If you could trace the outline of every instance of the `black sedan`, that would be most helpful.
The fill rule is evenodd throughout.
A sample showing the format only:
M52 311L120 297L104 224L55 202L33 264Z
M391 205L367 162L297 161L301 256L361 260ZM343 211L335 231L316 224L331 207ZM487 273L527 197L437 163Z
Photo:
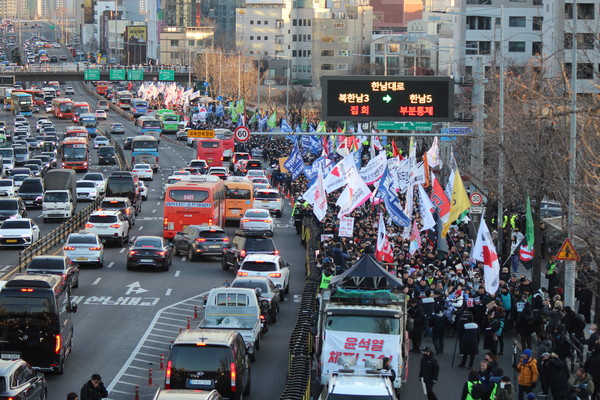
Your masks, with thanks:
M131 150L133 139L133 137L127 137L123 142L123 149L127 150Z
M131 270L135 268L148 267L168 271L172 261L172 246L165 243L162 237L154 236L140 236L135 241L129 250L127 258L127 270Z
M268 277L238 277L232 282L231 286L236 287L254 289L260 289L260 296L259 300L262 302L268 303L268 313L269 323L276 323L280 304L280 290Z

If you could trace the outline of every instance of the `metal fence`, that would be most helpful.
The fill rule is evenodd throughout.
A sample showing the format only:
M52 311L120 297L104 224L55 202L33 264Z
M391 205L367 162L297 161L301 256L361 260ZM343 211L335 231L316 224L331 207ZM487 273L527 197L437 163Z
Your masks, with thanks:
M84 225L90 216L99 206L103 200L103 196L100 196L92 203L87 206L72 217L34 243L29 247L23 250L19 254L18 271L23 272L34 257L45 254L66 239L68 235L81 229Z

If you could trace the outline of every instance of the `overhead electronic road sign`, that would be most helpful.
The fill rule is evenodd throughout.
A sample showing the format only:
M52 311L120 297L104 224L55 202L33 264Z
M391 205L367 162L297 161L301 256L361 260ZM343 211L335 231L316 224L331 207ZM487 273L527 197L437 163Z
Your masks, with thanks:
M215 131L213 130L189 130L188 133L188 137L193 138L214 138L215 136Z
M174 81L175 75L175 74L174 70L159 70L158 80L161 81Z
M122 69L111 69L109 75L110 80L122 81L126 80L126 70Z
M144 79L144 70L127 70L127 80L134 81L143 81Z
M100 70L98 69L85 69L84 72L84 80L87 80L96 81L100 80Z
M322 92L322 119L327 120L387 121L411 121L450 122L454 120L454 79L443 77L355 76L323 76L321 80Z

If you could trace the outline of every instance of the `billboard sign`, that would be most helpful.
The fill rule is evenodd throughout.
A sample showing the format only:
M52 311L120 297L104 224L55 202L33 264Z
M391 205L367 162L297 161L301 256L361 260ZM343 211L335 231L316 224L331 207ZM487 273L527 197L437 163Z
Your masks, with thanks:
M418 76L412 77L387 76L323 76L321 80L322 92L322 119L327 120L380 121L412 121L449 122L454 120L454 82L451 78L445 77Z

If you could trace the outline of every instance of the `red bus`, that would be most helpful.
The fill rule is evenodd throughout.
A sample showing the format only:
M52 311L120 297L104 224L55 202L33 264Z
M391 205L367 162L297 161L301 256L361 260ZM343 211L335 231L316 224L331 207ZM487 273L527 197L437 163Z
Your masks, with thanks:
M63 140L60 147L61 167L63 168L87 171L89 164L89 148L87 140L85 138L77 137L71 137Z
M17 90L13 90L12 93L23 92L23 93L27 93L32 95L32 100L34 105L44 106L45 104L44 98L44 94L43 90L37 89L29 89L25 90L23 89L19 89Z
M73 105L73 116L72 118L73 122L78 123L80 114L90 113L90 107L88 103L86 102L74 102Z
M173 238L179 232L189 225L210 224L224 226L225 218L225 186L222 180L217 177L203 176L182 176L182 180L168 187L165 194L163 225L163 238Z
M109 82L107 81L98 81L96 84L96 90L97 94L104 95L105 95L109 87Z
M223 165L224 148L222 140L216 139L207 139L201 138L197 140L196 139L195 143L197 147L197 159L205 160L210 167Z
M73 115L73 107L74 103L72 100L63 98L56 98L52 100L52 108L53 116L60 119L72 119Z
M235 150L235 143L234 134L231 130L227 129L223 129L219 128L220 129L215 129L215 137L221 140L223 144L224 154L223 152L223 157L225 161L229 161L233 154Z
M68 126L65 130L64 136L65 140L67 138L73 138L75 137L84 138L88 144L89 142L89 136L88 132L86 128L82 126Z

